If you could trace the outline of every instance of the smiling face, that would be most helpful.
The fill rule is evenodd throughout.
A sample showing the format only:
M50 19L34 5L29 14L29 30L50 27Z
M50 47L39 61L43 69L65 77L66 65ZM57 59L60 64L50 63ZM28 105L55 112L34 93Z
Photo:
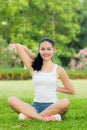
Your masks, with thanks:
M43 60L51 60L53 54L55 49L54 48L50 42L46 41L45 41L41 43L39 48L39 52Z

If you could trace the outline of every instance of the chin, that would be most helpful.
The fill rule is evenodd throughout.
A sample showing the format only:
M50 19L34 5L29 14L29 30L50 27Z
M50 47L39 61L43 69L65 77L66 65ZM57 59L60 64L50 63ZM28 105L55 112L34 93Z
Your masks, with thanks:
M51 59L52 58L43 58L44 61L47 61Z

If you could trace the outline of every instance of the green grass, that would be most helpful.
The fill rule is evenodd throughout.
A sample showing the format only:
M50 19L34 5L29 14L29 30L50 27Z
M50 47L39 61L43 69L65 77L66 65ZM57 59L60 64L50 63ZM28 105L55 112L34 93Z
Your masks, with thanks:
M7 100L9 96L14 95L22 99L27 102L31 103L32 101L33 95L32 82L31 80L27 80L25 81L0 81L0 130L21 130L19 129L26 130L87 130L87 80L72 80L76 93L76 94L72 96L73 95L59 94L58 97L61 98L67 98L69 99L71 103L70 108L66 115L65 116L64 120L60 121L62 122L57 121L53 122L47 122L35 120L29 121L19 121L18 119L18 115L11 110L7 103ZM23 128L16 128L16 126L20 126ZM61 83L59 80L59 84L61 85Z

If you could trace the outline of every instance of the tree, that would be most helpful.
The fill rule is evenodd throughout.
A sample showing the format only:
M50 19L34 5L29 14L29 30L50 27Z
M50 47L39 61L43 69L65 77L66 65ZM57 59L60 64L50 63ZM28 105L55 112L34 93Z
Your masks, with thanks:
M79 3L78 0L71 0L73 1L67 0L68 1L60 0L43 0L45 1L41 0L18 0L20 1L14 0L4 1L4 2L1 0L2 8L0 12L1 18L2 21L6 21L7 24L3 26L0 27L3 33L2 34L8 41L13 42L19 42L26 45L34 50L36 49L36 45L37 45L41 38L45 37L49 37L53 39L54 40L56 44L57 50L56 56L65 56L70 58L74 53L75 52L74 48L70 48L69 45L72 40L77 40L77 35L78 35L80 31L80 27L78 23L78 14L77 12ZM4 11L4 18L2 15ZM6 9L5 7L6 5Z
M81 9L80 16L80 20L81 32L79 36L80 42L80 47L82 48L87 47L87 0L83 0L83 2L81 4Z

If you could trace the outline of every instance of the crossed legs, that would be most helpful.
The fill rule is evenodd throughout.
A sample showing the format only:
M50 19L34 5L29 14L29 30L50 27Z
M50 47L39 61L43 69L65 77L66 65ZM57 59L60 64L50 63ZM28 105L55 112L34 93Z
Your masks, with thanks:
M36 108L32 107L33 106L24 102L18 98L14 96L12 96L8 98L8 103L13 110L18 113L23 113L27 118L28 119L32 119L45 120L43 119L46 115L47 116L53 115L58 113L59 114L63 117L64 115L67 111L69 107L69 103L70 104L68 100L66 99L62 99L55 103L50 106L40 113L38 114L35 109Z
M27 116L26 117L30 118L28 119L32 118L31 119L35 118L41 120L39 119L44 119L39 115L38 115L35 109L33 109L35 108L31 106L31 105L24 102L18 98L14 96L12 96L8 98L8 103L13 110L19 114L20 113L22 113Z
M57 102L53 104L40 113L39 114L39 115L44 117L45 116L53 115L56 114L60 114L62 118L63 118L66 112L68 111L70 103L68 99L62 99Z

